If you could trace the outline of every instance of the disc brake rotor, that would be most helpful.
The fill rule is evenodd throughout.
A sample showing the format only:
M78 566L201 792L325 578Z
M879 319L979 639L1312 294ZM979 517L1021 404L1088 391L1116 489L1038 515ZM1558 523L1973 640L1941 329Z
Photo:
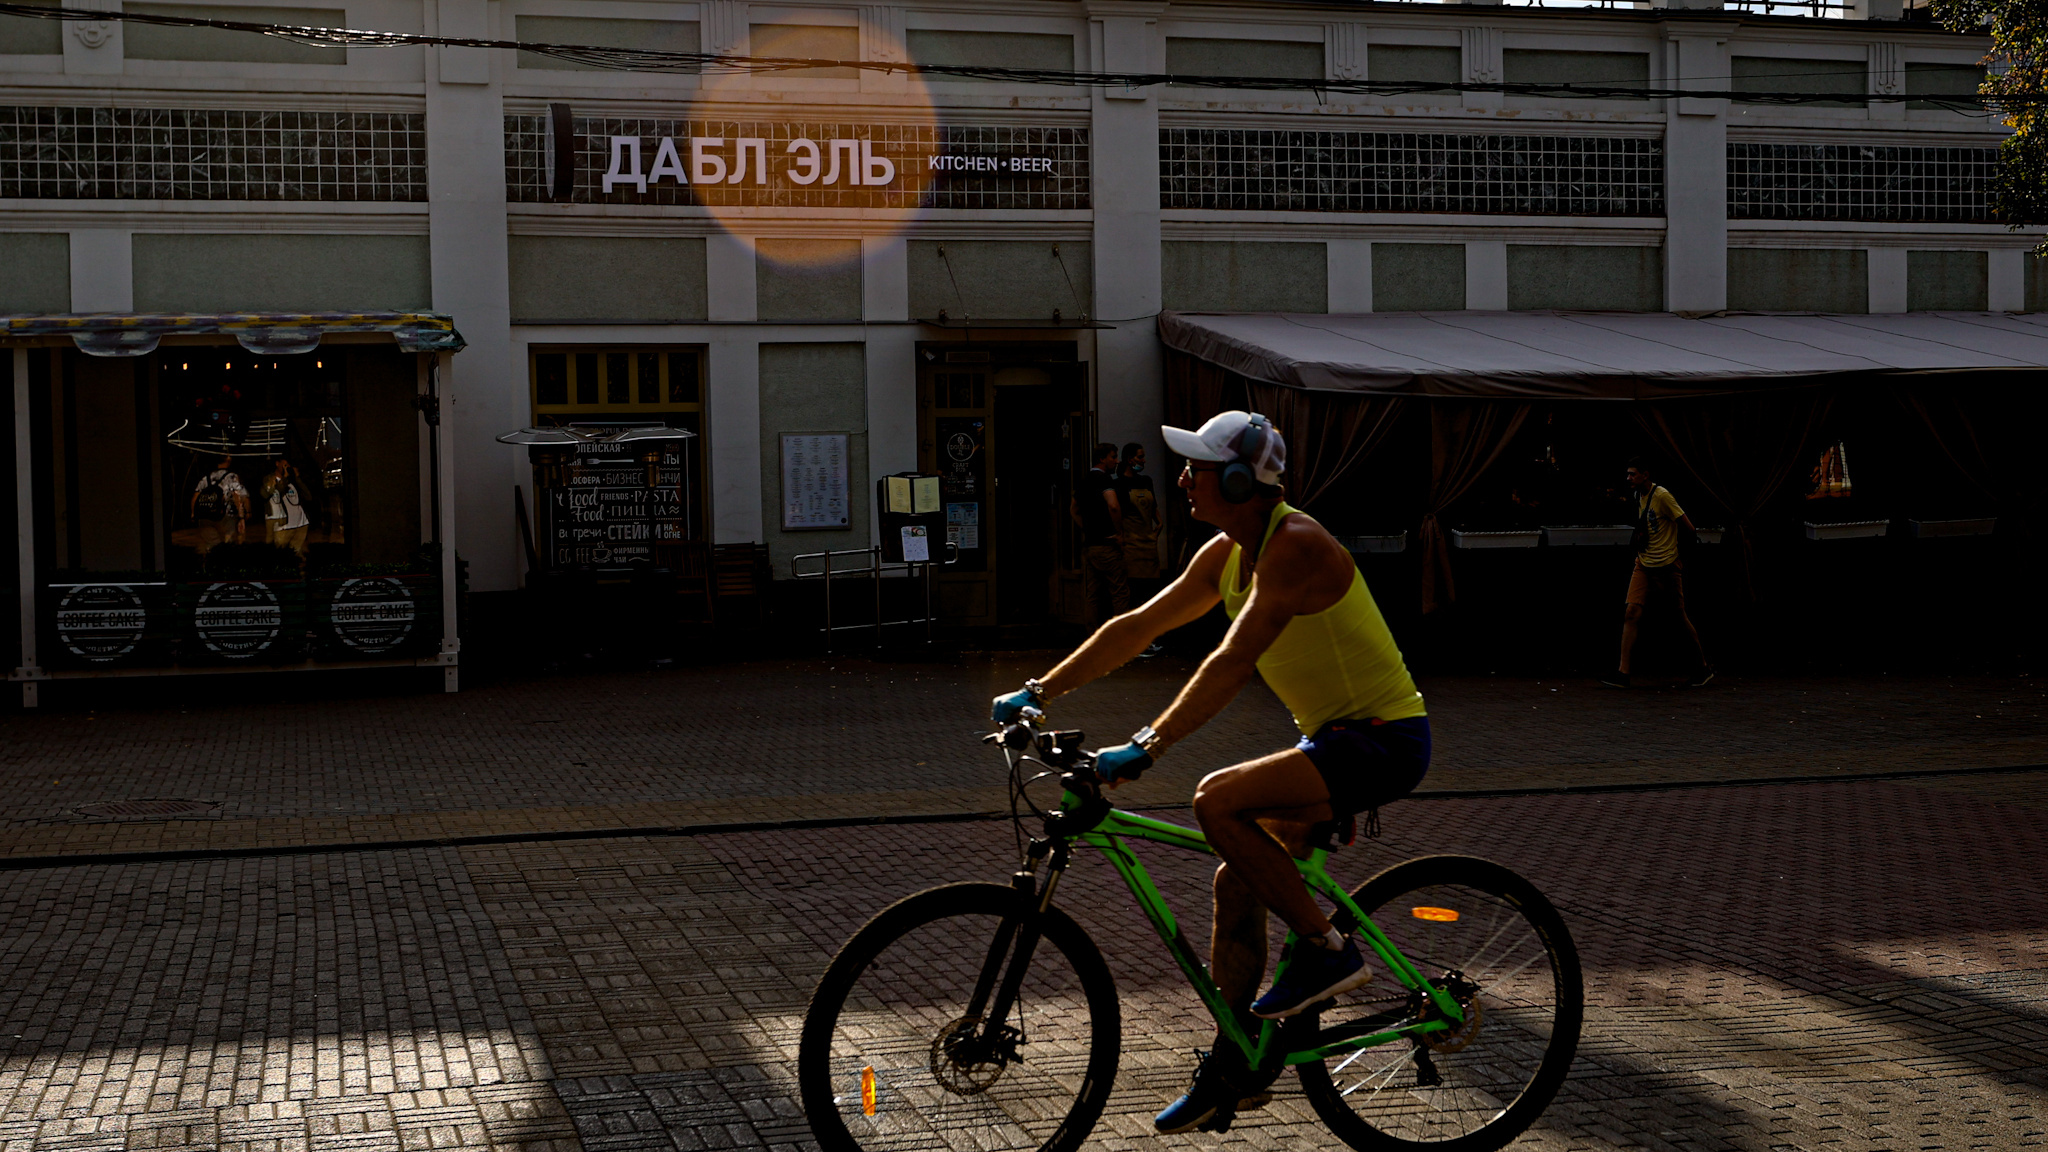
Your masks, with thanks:
M1434 1052L1443 1053L1453 1053L1463 1050L1477 1038L1481 1029L1483 1013L1482 1003L1475 996L1462 1003L1465 1016L1463 1022L1448 1030L1426 1033L1420 1037L1424 1045Z
M1482 1026L1483 1008L1478 996L1479 988L1460 972L1452 971L1432 982L1450 994L1459 1004L1463 1013L1463 1020L1444 1030L1424 1033L1416 1038L1432 1052L1453 1053L1463 1050L1477 1038ZM1425 1019L1434 1019L1451 1023L1427 997L1419 997L1416 1005Z
M1013 1029L999 1026L994 1037L985 1038L980 1035L982 1020L977 1017L964 1017L945 1026L933 1040L930 1051L930 1066L933 1077L947 1091L963 1096L974 1096L986 1091L999 1080L1008 1065L1021 1059L1014 1051L1018 1036Z

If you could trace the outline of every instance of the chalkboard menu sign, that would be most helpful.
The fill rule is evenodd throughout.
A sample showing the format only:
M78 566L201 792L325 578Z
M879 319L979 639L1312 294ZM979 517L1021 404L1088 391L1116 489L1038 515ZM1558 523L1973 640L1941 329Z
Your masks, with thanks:
M687 492L689 440L665 439L586 443L564 448L535 449L533 455L544 477L547 559L556 567L644 564L673 565L681 543L698 537Z

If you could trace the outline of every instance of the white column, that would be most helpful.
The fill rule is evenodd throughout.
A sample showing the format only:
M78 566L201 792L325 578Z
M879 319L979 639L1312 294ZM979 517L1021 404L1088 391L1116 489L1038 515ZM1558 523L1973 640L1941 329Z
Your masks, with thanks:
M1896 95L1904 93L1904 68L1898 43L1880 41L1868 45L1868 91L1873 94L1885 94ZM1869 118L1875 120L1904 120L1906 102L1898 101L1871 102L1867 107ZM1887 17L1869 17L1899 19L1900 0L1889 0L1893 13Z
M1500 28L1468 25L1461 30L1461 54L1463 79L1468 83L1481 84L1501 83L1503 79L1503 52ZM1466 92L1462 94L1463 106L1469 108L1497 109L1503 106L1504 97L1498 92ZM1501 0L1478 0L1482 3L1499 3Z
M61 24L64 73L71 75L118 75L125 71L123 21L66 21ZM118 0L69 0L65 6L105 11L120 8Z
M1988 253L1987 308L1992 311L2016 312L2025 308L2025 269L2026 251L2019 249L1994 249Z
M1504 311L1508 308L1505 241L1470 241L1465 246L1466 268L1466 309L1478 311Z
M1868 311L1873 314L1890 314L1903 313L1908 310L1908 263L1907 250L1898 246L1867 249L1868 289Z
M522 552L513 511L513 485L530 482L523 451L494 441L496 435L531 423L526 366L511 357L502 99L488 69L495 63L487 50L441 49L428 55L426 93L431 279L433 309L451 316L468 345L457 357L461 368L442 380L444 486L444 540L469 562L471 587L481 592L517 588ZM481 4L468 0L442 0L439 28L457 33L491 30L475 22ZM449 465L455 458L465 462L459 473Z
M759 341L757 333L749 329L727 330L712 340L707 353L707 428L711 442L707 456L711 473L712 520L715 543L765 542L762 506L761 435L774 430L761 428L759 389ZM756 252L752 239L721 232L706 238L706 264L709 320L715 323L750 323L758 316Z
M907 63L906 39L904 29L904 9L896 6L865 6L860 9L860 58L865 61ZM908 89L908 73L863 70L860 74L861 91L866 92L900 93Z
M454 425L455 406L445 400L453 392L455 355L449 353L431 353L441 400L437 425L429 428L438 448L439 481L437 494L444 542L454 538L450 530L456 519L456 496L454 478L460 473L454 456L457 429ZM442 591L443 630L440 651L444 672L444 692L454 692L459 689L459 664L458 575L456 550L444 545L440 556Z
M37 645L34 490L30 409L29 348L18 346L12 352L13 387L11 400L13 406L17 533L18 604L20 631L20 662L14 673L21 677L39 676ZM38 681L27 677L21 681L23 708L33 708L39 705Z
M752 330L727 328L712 339L707 350L707 420L713 532L715 543L765 542L762 507L761 438L765 430L761 426L759 391L759 340Z
M87 229L70 232L69 251L71 290L71 312L125 312L134 310L133 275L133 232L122 229Z
M707 238L706 253L708 303L707 316L711 322L754 322L758 317L756 246L750 238L720 232Z
M908 281L907 242L899 236L868 237L862 241L864 318L871 323L866 336L867 416L870 479L917 468L916 328L899 322L908 319ZM879 517L869 519L879 533Z
M1726 100L1683 98L1668 102L1665 159L1666 238L1665 257L1665 307L1673 312L1702 313L1725 309L1727 298ZM1715 89L1729 73L1727 37L1733 25L1715 26L1689 21L1682 34L1672 34L1665 57L1666 76L1675 87Z
M438 35L467 39L490 39L490 14L487 0L436 0ZM491 80L493 50L473 47L437 46L439 82L443 84L488 84Z
M1327 74L1335 80L1358 81L1367 80L1368 35L1366 25L1354 22L1325 25L1325 50Z
M750 44L750 20L749 7L745 0L705 0L699 6L703 45L706 52L723 55L747 55Z
M1372 294L1371 241L1362 239L1329 240L1326 250L1327 284L1327 308L1331 314L1365 313L1373 311Z
M1152 89L1133 91L1097 88L1093 92L1094 316L1115 325L1097 332L1095 369L1098 440L1120 442L1132 440L1145 444L1152 459L1162 458L1164 448L1157 430L1164 417L1161 349L1155 319L1161 305L1161 261L1158 140L1158 93ZM1101 70L1156 73L1164 68L1164 47L1157 24L1164 5L1150 0L1094 0L1087 6L1100 56L1093 64Z

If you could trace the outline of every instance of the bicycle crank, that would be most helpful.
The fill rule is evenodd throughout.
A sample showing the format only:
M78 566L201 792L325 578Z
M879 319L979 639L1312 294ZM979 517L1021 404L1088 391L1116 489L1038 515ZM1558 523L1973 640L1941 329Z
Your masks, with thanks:
M1022 1040L1022 1033L1014 1028L999 1024L984 1035L981 1030L983 1022L979 1017L964 1017L946 1026L934 1039L930 1051L930 1066L934 1079L944 1088L955 1095L972 1096L985 1092L999 1080L1008 1065L1023 1061L1016 1047Z

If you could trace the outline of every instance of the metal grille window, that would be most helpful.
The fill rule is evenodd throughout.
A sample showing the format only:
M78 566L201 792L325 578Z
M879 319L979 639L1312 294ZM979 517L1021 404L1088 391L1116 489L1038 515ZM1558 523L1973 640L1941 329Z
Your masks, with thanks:
M1653 138L1559 137L1170 128L1161 130L1161 201L1165 208L1630 216L1663 215L1663 145Z
M0 106L0 198L418 202L426 200L426 141L423 115L395 113Z
M573 202L716 206L1037 209L1084 209L1090 207L1089 129L1076 127L941 125L893 125L694 121L576 117L572 129L578 145ZM740 139L762 139L774 178L759 184L752 172L736 183L685 183L669 179L649 183L644 192L627 183L602 191L614 137L636 137L640 141L642 171L649 169L664 139L672 140L687 165L692 137L716 137L728 153ZM884 186L863 186L846 183L799 185L786 178L791 141L867 140L873 155L888 159L896 175ZM513 202L548 202L552 169L546 116L509 114L506 118L507 196ZM1027 159L1028 174L1010 175L970 161L1007 161Z
M1997 155L1995 148L1926 148L1853 145L1808 145L1737 143L1728 145L1728 202L1730 219L1766 219L1949 222L1984 222L1992 218L1990 196Z

